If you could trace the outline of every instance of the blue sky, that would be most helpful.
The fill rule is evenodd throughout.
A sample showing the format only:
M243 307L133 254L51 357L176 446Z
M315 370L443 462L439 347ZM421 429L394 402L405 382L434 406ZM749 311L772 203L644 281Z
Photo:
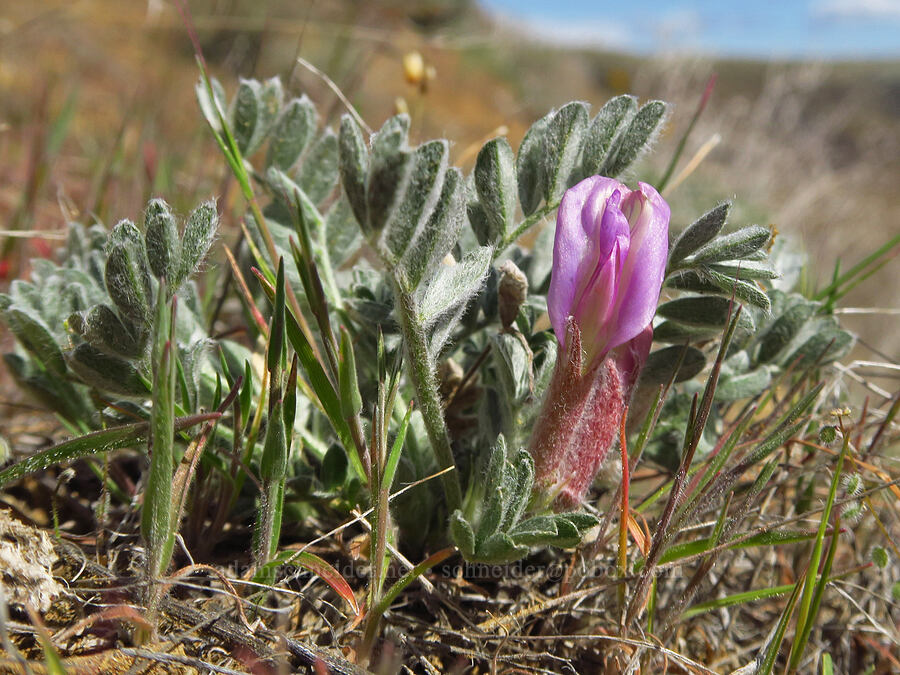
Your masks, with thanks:
M634 0L611 3L598 0L478 0L489 12L515 23L540 39L557 43L625 50L646 53L669 49L689 50L725 56L770 57L798 57L831 59L854 58L900 58L900 0L750 0L746 2L703 0L688 2L657 0Z

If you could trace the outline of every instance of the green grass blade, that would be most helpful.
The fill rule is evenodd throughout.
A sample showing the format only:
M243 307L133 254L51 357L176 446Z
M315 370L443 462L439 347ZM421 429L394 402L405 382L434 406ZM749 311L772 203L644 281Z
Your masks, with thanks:
M812 540L816 535L815 531L776 530L762 533L745 539L741 539L732 546L728 546L729 549L736 549L786 545ZM663 554L660 558L660 564L671 563L686 558L691 558L704 553L716 547L717 543L711 538L705 538L671 546Z
M771 632L763 646L757 658L758 667L756 671L757 675L771 675L786 632L787 627L799 597L803 581L799 580L794 586L793 590L786 604L778 623Z
M814 295L812 299L819 300L824 300L833 296L837 293L842 286L864 271L881 257L887 254L900 244L900 234L893 237L884 244L851 268L845 273L838 275L836 270L835 279L826 287Z
M38 641L44 656L44 663L47 675L68 675L68 672L53 642L52 638L44 625L43 626L34 610L30 610L28 614L32 614L37 625L35 627ZM29 669L24 672L31 672Z
M787 584L779 586L751 590L696 604L687 609L681 616L682 620L686 620L710 611L763 600L789 593L795 588L797 584ZM829 577L829 583L858 572L857 568Z
M747 591L701 603L692 606L681 615L683 621L713 610L744 604L779 596L791 592L796 584L787 584L785 585Z
M816 584L816 578L822 557L825 539L831 514L835 501L845 459L849 452L850 442L850 435L845 432L842 450L835 466L827 500L822 513L817 535L804 582L797 623L797 635L792 646L788 668L789 672L796 670L808 641L827 580L827 571L823 572L822 579ZM837 536L833 533L827 557L826 566L830 567L837 544Z
M382 489L390 490L395 476L406 435L414 404L410 402L402 423L393 444L385 467L382 485Z
M0 472L0 487L30 474L38 472L59 464L125 447L137 445L146 441L149 434L150 424L146 422L140 422L115 427L90 433L61 443L33 455L5 469ZM176 419L174 424L175 430L180 432L203 422L218 418L218 413L206 413Z
M378 602L370 611L376 619L383 615L393 601L410 583L423 574L429 569L445 560L456 552L456 547L448 547L433 554L417 565L405 574L381 596ZM379 620L373 620L368 623L363 643L371 645L378 627Z
M753 420L755 410L751 409L742 417L734 427L720 451L708 462L702 476L697 484L696 488L680 509L681 513L688 511L710 482L720 471L732 454L738 442L742 437Z
M278 263L272 319L266 355L267 359L267 369L272 373L280 372L280 367L283 363L284 343L285 307L285 283L284 260L280 257Z
M342 413L340 401L333 386L291 311L286 313L286 331L287 337L307 375L309 383L340 441L346 450L352 466L363 483L367 482L366 474L361 460L356 452L348 424ZM258 276L264 291L270 299L274 300L275 288L263 278Z

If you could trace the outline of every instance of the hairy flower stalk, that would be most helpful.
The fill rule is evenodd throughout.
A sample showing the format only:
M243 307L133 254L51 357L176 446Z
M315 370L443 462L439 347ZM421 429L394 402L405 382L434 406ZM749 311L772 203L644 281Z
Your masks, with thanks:
M613 179L595 175L580 182L565 193L558 212L551 282L548 295L548 316L562 348L531 440L530 451L535 461L535 487L558 511L579 505L613 444L631 392L648 355L652 339L652 326L666 266L670 209L654 188L641 182L634 192Z

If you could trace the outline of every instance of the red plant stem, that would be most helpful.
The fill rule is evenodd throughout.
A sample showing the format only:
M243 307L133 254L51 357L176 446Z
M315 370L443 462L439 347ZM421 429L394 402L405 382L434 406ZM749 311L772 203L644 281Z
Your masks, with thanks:
M618 588L619 604L624 620L626 588L624 579L627 571L627 542L629 511L629 487L630 481L629 462L626 437L626 422L628 409L626 405L622 415L619 429L622 469L621 512L619 535L618 565L617 574L621 582Z

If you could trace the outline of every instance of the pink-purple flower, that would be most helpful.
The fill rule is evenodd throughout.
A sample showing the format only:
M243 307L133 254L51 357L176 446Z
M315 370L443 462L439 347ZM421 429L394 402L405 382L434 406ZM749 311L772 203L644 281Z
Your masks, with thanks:
M547 299L550 321L562 347L543 406L532 435L530 451L535 460L536 486L558 509L578 506L614 442L636 380L649 352L652 339L652 326L667 261L670 208L653 187L642 183L633 191L614 179L594 175L580 182L565 193L558 212L551 281Z
M558 340L565 344L567 318L573 316L580 329L587 365L603 358L609 351L633 339L649 325L655 313L666 266L670 209L655 189L644 183L639 183L639 189L632 191L614 179L594 176L581 181L565 193L558 211L552 274L547 300L550 319Z

